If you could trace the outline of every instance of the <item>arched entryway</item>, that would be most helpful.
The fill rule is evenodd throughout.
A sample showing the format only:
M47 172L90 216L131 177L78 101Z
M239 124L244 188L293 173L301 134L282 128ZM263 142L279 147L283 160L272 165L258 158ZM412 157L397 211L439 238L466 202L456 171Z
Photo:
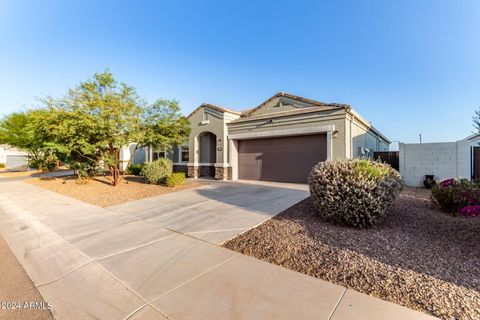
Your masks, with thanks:
M200 177L214 177L215 175L216 152L216 135L210 132L204 132L199 135L199 160L200 164L199 173Z

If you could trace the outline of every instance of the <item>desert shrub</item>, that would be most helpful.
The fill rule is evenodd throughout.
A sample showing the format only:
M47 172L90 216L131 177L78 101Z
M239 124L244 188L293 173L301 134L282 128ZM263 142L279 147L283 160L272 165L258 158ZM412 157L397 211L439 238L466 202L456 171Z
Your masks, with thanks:
M89 177L100 176L105 175L106 172L104 168L103 163L96 163L92 161L86 161L84 162L72 162L68 164L69 169L74 170L76 175L79 180L84 180L79 183L83 183L88 180Z
M334 160L336 161L319 162L312 170L308 178L312 200L317 212L321 217L330 222L358 227L368 227L373 225L393 204L401 189L401 178L399 173L387 164L368 160Z
M32 168L38 169L42 171L50 171L54 170L57 166L57 159L53 154L49 156L42 157L38 159L30 159L28 162L28 166Z
M172 160L162 158L155 161L149 163L145 163L143 167L141 172L142 176L146 179L147 183L155 184L159 184L164 183L167 177L172 173L173 167Z
M132 175L141 175L142 169L143 169L143 165L141 164L131 164L127 169L127 174Z
M474 208L468 208L468 207L480 205L480 185L478 181L469 181L465 179L452 179L454 178L441 181L432 188L432 201L436 204L445 212L455 215L460 214L470 216L476 216Z
M179 173L173 173L169 175L166 179L166 185L169 187L174 187L180 185L182 185L185 181L185 173L181 172L177 172Z

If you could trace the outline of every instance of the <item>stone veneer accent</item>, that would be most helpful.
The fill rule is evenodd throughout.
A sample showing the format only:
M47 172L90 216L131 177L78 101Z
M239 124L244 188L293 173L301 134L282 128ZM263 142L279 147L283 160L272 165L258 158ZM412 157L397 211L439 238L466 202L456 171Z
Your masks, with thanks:
M215 167L215 179L220 180L232 180L232 168L230 167Z
M187 169L187 175L188 177L197 178L199 177L199 167L197 166L191 166L189 165Z
M191 166L189 165L186 172L188 177L194 178L205 177L213 177L218 180L232 180L232 167L225 167L203 166ZM181 166L179 166L177 170L180 172L183 172Z

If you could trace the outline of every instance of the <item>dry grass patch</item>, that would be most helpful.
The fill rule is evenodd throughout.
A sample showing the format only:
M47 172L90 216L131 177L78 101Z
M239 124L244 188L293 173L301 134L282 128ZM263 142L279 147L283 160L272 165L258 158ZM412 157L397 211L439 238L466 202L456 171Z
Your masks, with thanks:
M334 225L323 221L314 214L314 208L309 198L303 201L257 227L227 242L226 247L315 277L320 278L418 310L446 319L480 319L480 219L472 218L452 217L431 207L430 191L423 189L405 188L387 216L371 229L359 229Z
M131 201L150 197L196 187L203 185L206 182L190 181L186 181L183 185L175 187L168 187L160 185L147 184L142 177L126 176L120 184L114 187L110 186L110 180L106 177L96 177L89 179L88 183L84 184L78 184L74 176L63 177L47 179L31 179L26 182L45 188L58 193L84 201L98 206L105 207L111 206Z

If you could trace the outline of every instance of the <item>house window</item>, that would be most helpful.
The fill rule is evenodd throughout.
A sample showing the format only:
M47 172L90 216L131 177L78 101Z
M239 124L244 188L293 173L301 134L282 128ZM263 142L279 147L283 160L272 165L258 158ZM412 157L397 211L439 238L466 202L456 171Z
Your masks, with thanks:
M161 158L165 158L166 156L166 152L164 151L155 151L151 154L153 155L153 159L152 159L153 161L157 160Z
M189 160L189 147L184 146L184 147L181 148L181 161L184 162L188 162Z

